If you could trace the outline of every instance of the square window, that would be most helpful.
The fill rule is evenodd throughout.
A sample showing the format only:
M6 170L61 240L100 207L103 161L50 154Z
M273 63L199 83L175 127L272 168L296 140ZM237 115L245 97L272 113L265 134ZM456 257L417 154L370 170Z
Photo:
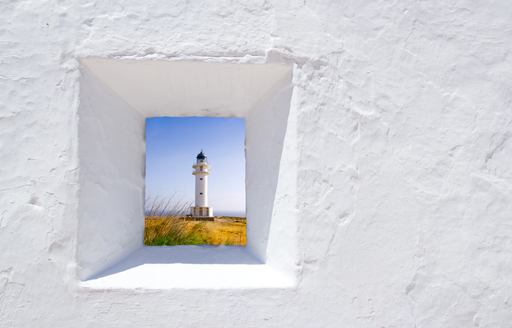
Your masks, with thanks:
M88 58L81 60L79 120L79 185L77 263L81 286L85 288L142 288L157 289L180 288L284 288L293 287L297 273L296 228L296 121L292 103L292 81L293 65L282 63L256 64L195 62L156 60L124 60ZM146 118L166 116L236 117L245 119L246 131L245 187L246 191L247 247L178 246L166 247L144 247L144 223L145 131Z
M240 118L210 117L155 117L146 119L146 139L145 217L144 246L208 245L246 246L245 183L245 133L244 120Z

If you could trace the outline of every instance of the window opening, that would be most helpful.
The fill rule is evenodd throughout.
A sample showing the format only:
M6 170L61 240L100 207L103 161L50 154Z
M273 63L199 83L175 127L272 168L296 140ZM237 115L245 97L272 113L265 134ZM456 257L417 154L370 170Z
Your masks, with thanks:
M150 246L196 245L204 244L246 246L245 189L245 131L244 120L239 118L197 117L157 117L146 119L146 187L144 244ZM208 134L208 138L201 137Z

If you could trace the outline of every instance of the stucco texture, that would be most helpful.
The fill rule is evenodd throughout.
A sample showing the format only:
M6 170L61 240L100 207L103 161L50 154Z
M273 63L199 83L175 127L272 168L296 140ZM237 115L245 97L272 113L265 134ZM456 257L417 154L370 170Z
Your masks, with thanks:
M3 1L0 8L0 327L444 327L512 327L512 5L511 1L254 1L241 3L229 1ZM105 58L195 60L235 62L294 62L293 89L297 152L297 229L299 274L296 289L151 289L92 290L80 288L76 268L79 167L78 153L79 59L92 56Z

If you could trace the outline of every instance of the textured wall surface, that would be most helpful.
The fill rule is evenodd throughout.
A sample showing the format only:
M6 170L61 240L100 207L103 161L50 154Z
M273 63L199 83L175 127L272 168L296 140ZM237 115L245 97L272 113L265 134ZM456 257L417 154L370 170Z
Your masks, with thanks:
M0 327L492 327L512 327L512 1L305 1L235 2L187 1L3 1L0 17ZM77 204L79 185L77 114L79 99L78 58L89 56L125 58L201 58L221 61L283 58L295 63L294 92L297 120L298 193L297 197L300 276L296 290L255 289L247 290L132 290L88 291L79 288L76 276Z

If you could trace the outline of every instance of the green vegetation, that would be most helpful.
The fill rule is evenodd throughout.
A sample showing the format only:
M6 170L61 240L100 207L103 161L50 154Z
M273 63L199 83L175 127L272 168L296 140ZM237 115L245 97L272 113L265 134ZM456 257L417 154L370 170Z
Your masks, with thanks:
M196 245L206 244L213 245L232 245L245 246L246 242L246 222L245 218L233 217L216 217L214 221L197 221L184 217L167 217L146 217L145 224L144 244L150 246Z
M230 245L245 246L246 242L246 219L241 217L215 217L214 221L207 221L195 220L186 216L190 204L175 202L172 198L167 200L153 200L151 209L146 215L145 221L144 240L144 244L148 246L200 245L204 244L215 245Z

